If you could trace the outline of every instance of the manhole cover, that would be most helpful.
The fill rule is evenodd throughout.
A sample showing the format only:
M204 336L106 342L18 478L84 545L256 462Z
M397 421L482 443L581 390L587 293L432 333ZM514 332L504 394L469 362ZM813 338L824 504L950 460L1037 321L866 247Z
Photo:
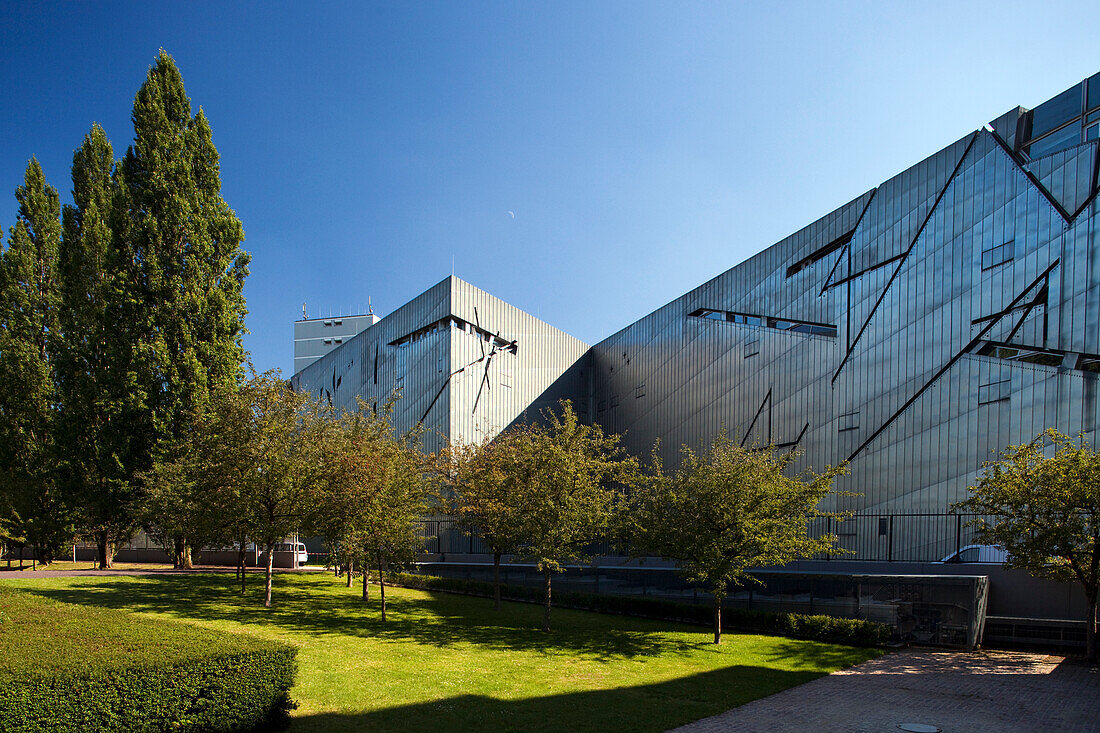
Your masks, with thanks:
M900 730L909 732L910 733L941 733L941 729L939 727L932 725L920 723L902 723L897 726Z

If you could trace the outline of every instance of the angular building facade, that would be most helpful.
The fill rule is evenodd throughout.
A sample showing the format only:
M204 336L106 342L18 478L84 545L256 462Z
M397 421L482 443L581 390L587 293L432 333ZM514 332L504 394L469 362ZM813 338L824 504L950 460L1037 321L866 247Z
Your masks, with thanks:
M475 441L491 435L565 397L572 397L586 390L579 364L588 345L452 275L323 356L291 377L293 388L309 391L339 408L355 409L357 398L384 401L397 389L402 397L396 402L394 418L396 429L404 432L419 424L424 428L424 449L436 451L446 440Z
M296 383L347 404L354 394L374 396L404 383L403 420L422 420L441 436L462 440L498 430L564 395L573 399L582 415L625 437L629 449L644 455L659 438L666 460L675 462L680 444L701 448L723 429L741 442L801 450L800 467L850 462L852 471L837 487L859 495L838 499L840 508L872 513L942 512L965 495L983 463L1006 445L1028 441L1048 426L1096 441L1100 361L1100 219L1096 202L1100 119L1100 73L1032 110L1017 108L590 348L460 280L448 279L293 377Z

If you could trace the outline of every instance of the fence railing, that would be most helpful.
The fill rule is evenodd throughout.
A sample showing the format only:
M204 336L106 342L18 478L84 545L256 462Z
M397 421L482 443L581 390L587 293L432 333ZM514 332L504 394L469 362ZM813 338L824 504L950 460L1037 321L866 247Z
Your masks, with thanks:
M819 556L814 559L896 562L933 562L941 560L975 542L976 528L967 525L980 515L941 513L859 513L841 522L824 516L810 523L810 536L837 534L839 553ZM422 533L425 539L425 551L432 555L465 554L485 554L491 551L476 533L465 532L451 518L422 521ZM626 549L608 541L592 543L587 552L594 556L628 554Z

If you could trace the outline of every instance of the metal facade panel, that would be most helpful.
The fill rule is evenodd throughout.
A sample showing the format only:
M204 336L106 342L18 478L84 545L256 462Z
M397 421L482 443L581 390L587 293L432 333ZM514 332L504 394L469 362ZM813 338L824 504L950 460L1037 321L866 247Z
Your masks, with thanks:
M467 331L455 330L450 353L453 374L450 378L451 401L448 436L454 441L474 441L495 435L518 419L534 419L544 407L555 406L559 399L569 397L578 402L578 411L586 412L578 398L584 393L580 361L589 348L587 344L466 282L452 277L452 313L459 318L499 337L502 342L516 345L514 349L502 348L494 340L486 341Z
M401 395L395 410L395 424L401 432L423 425L425 450L437 451L447 439L472 440L499 432L525 413L583 392L579 362L589 347L584 343L457 278L449 277L291 377L293 387L316 393L339 409L354 409L357 398L385 400L397 389ZM515 353L500 342L515 343Z
M1074 367L1079 355L1099 354L1100 287L1095 200L1069 222L1026 174L1023 163L982 130L951 145L857 200L593 346L592 388L597 420L611 431L625 433L627 446L642 455L660 438L663 459L674 466L681 443L699 449L723 429L741 441L793 445L805 451L797 467L821 467L852 458L852 473L837 485L859 495L836 500L841 508L889 512L943 511L965 495L981 464L1007 445L1027 441L1048 426L1096 439L1096 374ZM1057 182L1053 194L1079 202L1096 195L1095 164L1090 150L1056 153L1042 175ZM978 355L975 343L982 340L1071 352L1059 366ZM835 324L836 337L819 336L724 320L712 310ZM789 266L834 241L838 213L867 208L848 244L792 274ZM979 405L979 396L1002 388L1007 397ZM1003 244L1010 254L993 267L990 252ZM645 384L644 397L623 400L636 384Z
M451 306L451 286L448 278L429 289L290 378L293 388L309 391L330 402L338 409L355 409L357 398L384 401L398 389L401 395L395 406L394 421L398 430L404 432L412 429L423 418L434 399L435 405L423 423L425 431L424 448L437 451L441 444L440 436L448 432L447 391L437 397L441 373L449 364L450 332L442 328L402 347L393 343L448 316Z

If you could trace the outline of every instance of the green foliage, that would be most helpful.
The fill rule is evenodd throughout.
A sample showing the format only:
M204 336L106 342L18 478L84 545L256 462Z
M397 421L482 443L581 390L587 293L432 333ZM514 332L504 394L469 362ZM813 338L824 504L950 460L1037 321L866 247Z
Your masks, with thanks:
M442 457L444 483L450 493L446 507L462 529L476 533L495 555L507 554L518 550L524 539L526 484L513 478L514 472L525 457L521 452L529 437L520 431L511 430L479 443L453 444L447 446Z
M726 608L722 615L723 630L783 635L796 638L867 647L881 647L891 638L892 630L888 625L870 621L829 616ZM712 611L709 607L668 600L622 595L608 595L571 591L559 591L554 595L558 606L601 613L659 619L702 625L712 624ZM494 584L481 581L414 574L395 574L388 575L390 582L404 587L488 597L493 597ZM502 597L509 600L531 603L542 603L542 591L534 587L503 585L501 589Z
M97 539L104 565L110 565L112 544L128 539L136 527L142 496L141 476L156 460L171 461L186 451L193 422L207 408L212 394L236 388L242 377L245 304L242 290L250 257L241 250L243 226L221 196L218 154L204 113L194 114L174 61L162 49L133 101L134 142L118 164L103 129L95 124L72 159L73 203L61 214L57 192L46 183L36 160L29 164L24 185L15 191L21 210L0 265L0 477L0 508L46 559L74 534L71 507L80 507L82 528ZM174 498L174 542L188 542L180 533L199 522L186 511L202 512L202 500Z
M15 193L19 206L18 220L0 260L0 478L0 506L15 531L35 546L38 556L48 562L73 535L70 506L57 483L55 474L54 417L54 355L59 337L58 318L58 252L61 222L58 191L47 183L38 161L32 158L26 169L24 183Z
M189 532L205 538L250 539L267 549L266 605L270 605L274 546L285 538L314 523L320 491L328 474L323 452L333 431L329 408L308 394L294 391L275 371L252 375L239 389L214 392L205 412L189 421L189 440L178 446L170 460L161 459L145 477L150 489L149 512L166 526L165 535Z
M601 426L581 424L569 400L562 400L558 412L546 410L546 425L535 425L520 431L512 438L515 444L504 467L505 473L521 492L522 522L517 532L522 539L521 554L533 560L541 571L560 571L565 564L586 562L590 557L586 549L608 529L621 495L614 487L625 488L637 482L638 463L620 447L620 435L604 435Z
M1086 632L1087 655L1095 660L1097 624L1100 619L1100 455L1081 438L1079 442L1053 429L1049 429L1027 444L1007 447L997 461L987 462L976 486L970 487L970 498L954 505L952 509L994 517L993 522L981 517L967 523L977 528L977 542L1005 547L1008 554L1008 566L1022 568L1033 574L1065 582L1079 582L1084 589L1087 601Z
M132 116L136 136L119 165L120 194L118 215L121 245L131 264L142 299L132 321L137 385L146 393L154 443L150 457L137 468L145 471L154 460L172 460L187 452L193 420L207 409L214 394L235 390L243 377L244 350L241 342L246 311L243 290L250 257L240 247L244 234L241 223L221 196L219 158L207 119L201 110L193 115L180 72L171 57L162 49L135 97ZM183 547L191 540L178 532L196 522L178 514L189 505L179 502L174 520L175 541ZM197 513L202 511L201 499L189 502Z
M139 495L136 473L146 467L154 442L151 415L147 407L149 385L139 379L140 325L145 304L134 262L125 249L120 211L123 194L111 144L102 128L96 124L72 157L73 205L64 207L62 236L59 253L60 309L59 323L62 334L55 357L58 398L56 439L58 445L59 479L82 509L81 524L99 543L104 563L111 564L111 545L125 541L132 534Z
M835 549L836 535L809 536L808 523L817 516L843 516L819 511L816 506L832 492L833 478L846 472L846 466L829 467L821 474L792 477L784 473L797 455L793 453L780 454L773 449L743 448L722 432L701 456L683 446L681 466L673 473L666 473L655 450L653 472L635 495L628 517L633 551L676 560L681 573L689 582L701 584L715 597L715 643L721 642L721 601L733 584L750 579L748 568L784 565L796 559Z
M220 195L219 158L208 122L201 110L193 116L180 72L171 57L162 49L135 98L132 116L136 138L120 163L126 248L136 266L147 308L143 318L146 377L155 388L152 404L157 432L168 440L183 440L188 414L202 411L212 393L235 387L242 375L245 304L242 291L250 257L239 248L244 236L242 224Z
M524 541L525 510L528 484L515 480L515 472L528 457L523 453L529 437L522 431L508 430L492 439L485 439L478 443L450 444L442 453L440 465L444 485L449 494L446 503L448 511L467 532L476 532L493 554L494 564L494 583L499 587L499 571L502 554L518 552ZM496 610L500 609L500 592L494 596Z
M0 589L0 648L6 664L0 671L0 729L7 731L236 731L268 729L284 724L293 705L288 694L294 678L296 650L292 646L171 622L152 621L117 611L60 603L29 593Z
M404 567L414 561L423 549L421 519L432 512L432 494L428 479L429 460L417 448L418 433L398 437L392 423L393 404L400 396L396 394L382 406L360 399L356 410L344 412L332 426L323 448L326 470L318 497L322 509L315 515L314 524L326 538L339 563L347 567L358 566L363 572L365 598L370 567L378 568L381 583L383 569ZM382 620L386 618L385 590L382 584Z
M544 423L514 429L506 439L509 446L500 467L510 499L516 502L520 510L513 537L519 542L519 554L534 561L545 577L545 610L543 630L549 632L553 573L562 571L564 564L588 562L590 546L606 533L621 502L622 490L638 481L638 462L621 448L619 435L605 435L600 426L581 424L569 400L562 400L558 411L545 410Z

